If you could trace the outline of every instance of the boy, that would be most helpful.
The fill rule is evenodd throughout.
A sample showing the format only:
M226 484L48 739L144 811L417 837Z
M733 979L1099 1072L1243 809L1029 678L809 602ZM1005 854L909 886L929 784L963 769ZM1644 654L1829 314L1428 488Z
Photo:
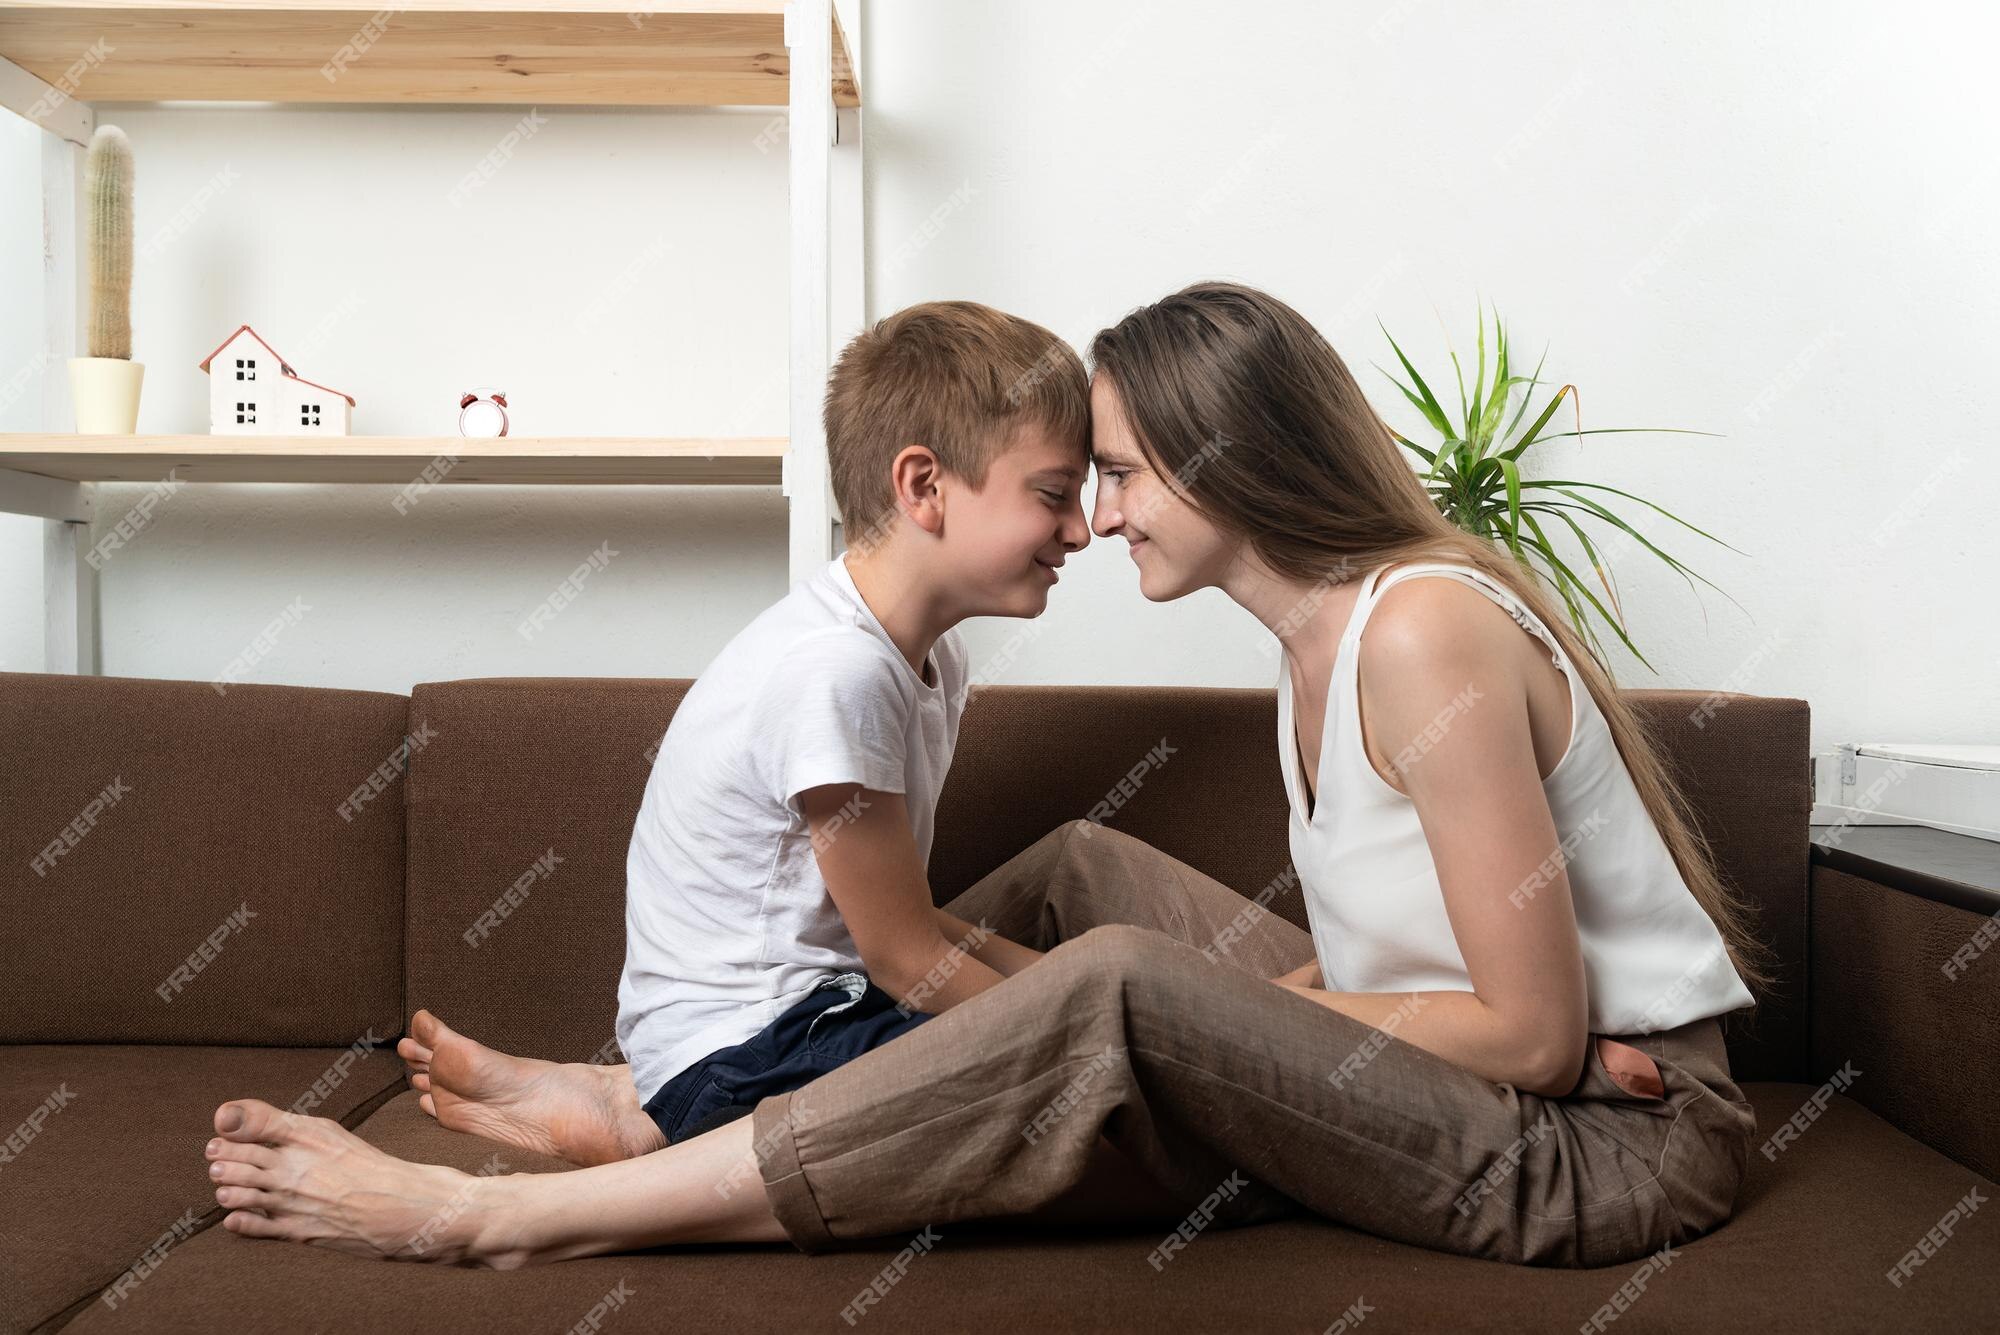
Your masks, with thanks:
M582 1162L629 1157L745 1116L761 1098L800 1086L1031 964L1040 954L934 908L926 874L935 814L968 688L967 654L955 625L970 616L1039 616L1066 556L1090 541L1080 497L1089 455L1088 381L1077 353L1044 328L973 302L916 305L879 322L848 345L828 382L825 421L833 487L849 538L849 550L757 618L702 673L675 714L650 775L628 853L627 946L616 1032L631 1083L652 1126L629 1116L630 1098L603 1097L603 1115L579 1113L537 1063L480 1049L420 1010L400 1046L428 1111L453 1128L516 1141L531 1126L549 1150ZM578 1126L622 1122L609 1138Z
M703 672L674 717L649 781L628 856L627 947L616 1033L644 1108L671 1143L748 1112L760 1097L798 1086L1022 968L1038 956L934 909L926 877L935 813L967 691L967 654L955 625L969 616L1039 616L1065 556L1090 538L1079 499L1088 457L1088 384L1079 358L1047 330L971 302L913 306L859 335L843 354L830 380L824 416L833 483L850 549L755 620Z

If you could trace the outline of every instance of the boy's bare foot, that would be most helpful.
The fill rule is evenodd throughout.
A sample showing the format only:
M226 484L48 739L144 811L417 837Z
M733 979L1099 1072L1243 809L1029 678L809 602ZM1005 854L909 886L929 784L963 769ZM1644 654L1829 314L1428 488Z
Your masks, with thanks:
M398 1041L398 1051L408 1064L421 1107L444 1127L588 1166L620 1161L666 1147L665 1137L640 1105L626 1068L515 1057L489 1048L451 1029L426 1009L412 1016L410 1036Z
M206 1146L217 1202L230 1210L222 1226L244 1236L306 1242L361 1256L513 1268L527 1259L501 1242L517 1227L508 1219L497 1177L395 1159L328 1119L284 1112L261 1100L245 1099L220 1104L213 1120L219 1136ZM504 1170L496 1154L492 1170Z

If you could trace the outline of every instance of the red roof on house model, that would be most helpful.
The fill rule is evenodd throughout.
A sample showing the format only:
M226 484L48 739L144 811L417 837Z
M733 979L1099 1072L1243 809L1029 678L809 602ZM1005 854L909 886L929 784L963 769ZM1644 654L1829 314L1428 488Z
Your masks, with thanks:
M280 353L266 341L250 326L246 324L234 331L216 348L199 363L199 369L210 374L210 361L241 334L247 332L277 360L283 375L298 382L339 396L346 400L350 406L355 406L355 400L344 392L308 380L296 374Z

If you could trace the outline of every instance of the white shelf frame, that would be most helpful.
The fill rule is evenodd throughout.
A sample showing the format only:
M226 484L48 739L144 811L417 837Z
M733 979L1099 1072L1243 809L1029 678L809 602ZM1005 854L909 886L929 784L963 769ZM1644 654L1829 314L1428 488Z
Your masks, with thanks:
M789 348L789 440L781 486L788 503L788 582L807 577L834 557L838 519L830 488L821 404L834 353L865 321L862 109L835 107L832 88L834 0L788 0L783 29L788 50ZM37 120L29 110L56 89L15 63L0 56L0 106L42 129L41 188L44 308L40 416L43 432L64 434L74 427L67 360L83 354L78 333L84 302L82 190L85 155L98 118L88 102L66 97ZM86 562L97 485L0 467L0 511L44 518L43 571L46 672L94 675L101 672L96 571ZM859 4L841 9L842 28L859 77L862 16Z

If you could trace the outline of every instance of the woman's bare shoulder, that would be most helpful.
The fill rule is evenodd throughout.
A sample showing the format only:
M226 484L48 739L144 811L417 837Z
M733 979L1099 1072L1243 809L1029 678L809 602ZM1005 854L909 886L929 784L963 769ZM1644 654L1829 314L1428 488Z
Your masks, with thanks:
M1513 616L1482 591L1452 577L1412 576L1397 581L1380 594L1365 623L1360 640L1362 666L1393 674L1451 668L1493 667L1510 659L1522 636Z

